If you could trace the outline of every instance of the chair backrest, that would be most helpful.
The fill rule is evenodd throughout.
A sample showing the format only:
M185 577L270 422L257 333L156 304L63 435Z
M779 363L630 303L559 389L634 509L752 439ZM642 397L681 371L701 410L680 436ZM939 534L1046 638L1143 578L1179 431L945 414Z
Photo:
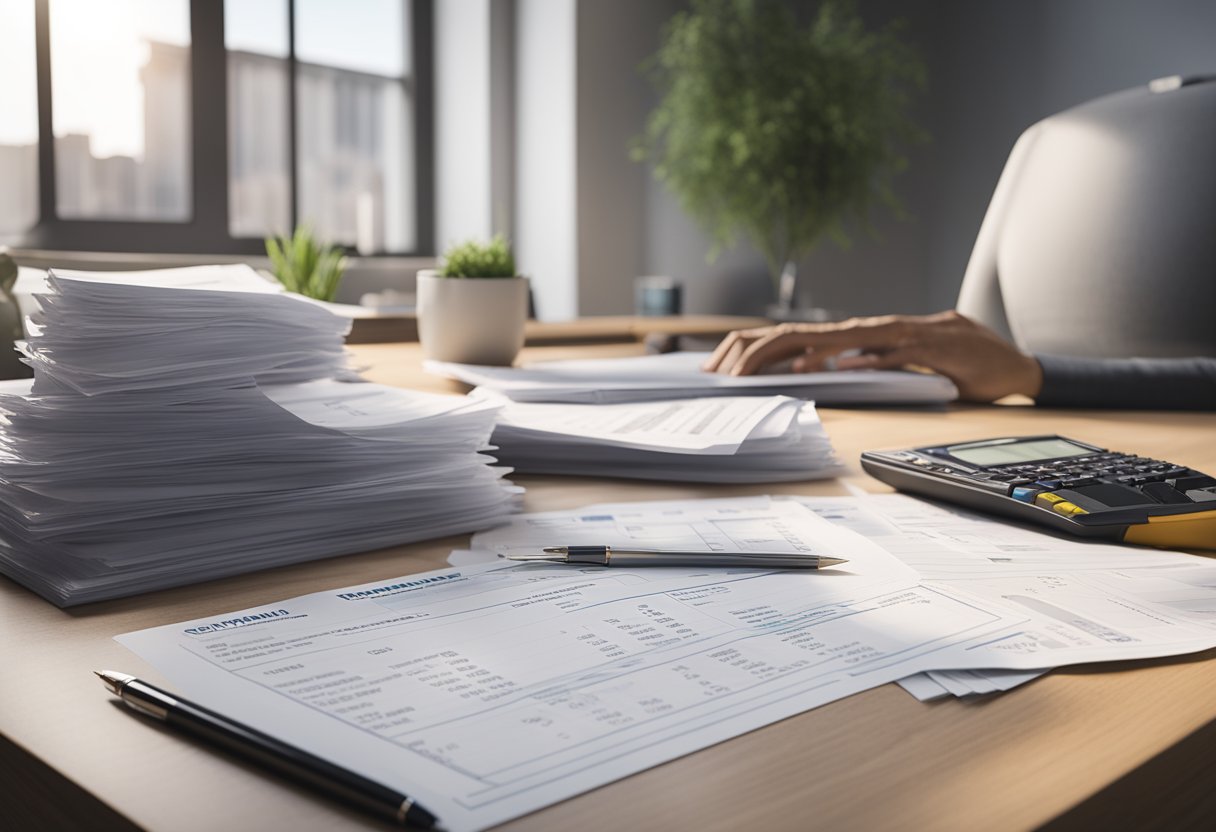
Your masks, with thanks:
M1037 352L1108 357L1216 355L1216 80L1174 78L1096 99L1038 122L1018 139L1004 168L973 249L958 301L958 310L993 327L1025 349Z

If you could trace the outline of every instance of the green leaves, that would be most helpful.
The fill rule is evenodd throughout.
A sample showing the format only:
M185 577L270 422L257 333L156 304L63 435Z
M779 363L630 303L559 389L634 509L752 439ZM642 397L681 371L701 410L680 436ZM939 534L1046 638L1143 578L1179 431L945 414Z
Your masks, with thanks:
M275 276L289 291L324 301L332 301L335 295L346 265L346 259L341 248L320 244L307 226L298 226L292 237L266 238L265 245Z
M810 25L800 25L787 6L775 0L695 0L691 11L677 14L668 25L662 47L651 61L652 72L663 95L633 153L635 159L653 162L655 175L677 196L685 210L713 236L716 251L732 244L740 230L764 253L775 278L786 261L805 255L826 235L847 243L846 222L852 220L868 228L870 209L877 203L901 210L890 184L894 175L908 165L903 146L926 137L908 115L913 93L925 84L925 67L914 51L899 38L899 25L868 32L850 0L824 0Z
M510 244L504 235L496 234L489 243L485 244L472 240L453 246L444 254L441 272L442 277L461 278L487 278L512 277L516 276L515 263Z

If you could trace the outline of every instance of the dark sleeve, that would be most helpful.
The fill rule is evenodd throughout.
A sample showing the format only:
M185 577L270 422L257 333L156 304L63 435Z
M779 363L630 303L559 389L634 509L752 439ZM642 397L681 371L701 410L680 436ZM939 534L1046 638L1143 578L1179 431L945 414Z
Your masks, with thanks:
M1216 410L1216 357L1106 359L1043 355L1034 355L1043 369L1043 386L1035 404L1059 407L1194 410Z

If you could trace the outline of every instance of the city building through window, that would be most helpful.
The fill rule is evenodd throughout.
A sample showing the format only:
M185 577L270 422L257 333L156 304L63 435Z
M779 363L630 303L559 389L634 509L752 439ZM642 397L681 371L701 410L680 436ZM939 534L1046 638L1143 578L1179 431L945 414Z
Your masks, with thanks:
M305 223L320 237L364 254L429 254L429 182L420 179L419 151L429 152L429 109L425 86L429 81L429 49L416 45L430 18L429 0L227 0L0 0L5 24L0 33L0 157L0 242L64 249L249 253L261 250L261 238Z

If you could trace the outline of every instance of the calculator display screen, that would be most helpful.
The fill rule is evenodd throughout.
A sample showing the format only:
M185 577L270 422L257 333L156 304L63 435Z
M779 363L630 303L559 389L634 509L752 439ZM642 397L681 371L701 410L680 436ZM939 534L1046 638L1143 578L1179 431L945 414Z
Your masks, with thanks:
M1062 458L1094 454L1093 449L1081 446L1063 439L1054 438L1020 442L1016 442L984 446L951 446L946 449L950 455L966 463L979 466L992 466L1031 462L1040 460Z

